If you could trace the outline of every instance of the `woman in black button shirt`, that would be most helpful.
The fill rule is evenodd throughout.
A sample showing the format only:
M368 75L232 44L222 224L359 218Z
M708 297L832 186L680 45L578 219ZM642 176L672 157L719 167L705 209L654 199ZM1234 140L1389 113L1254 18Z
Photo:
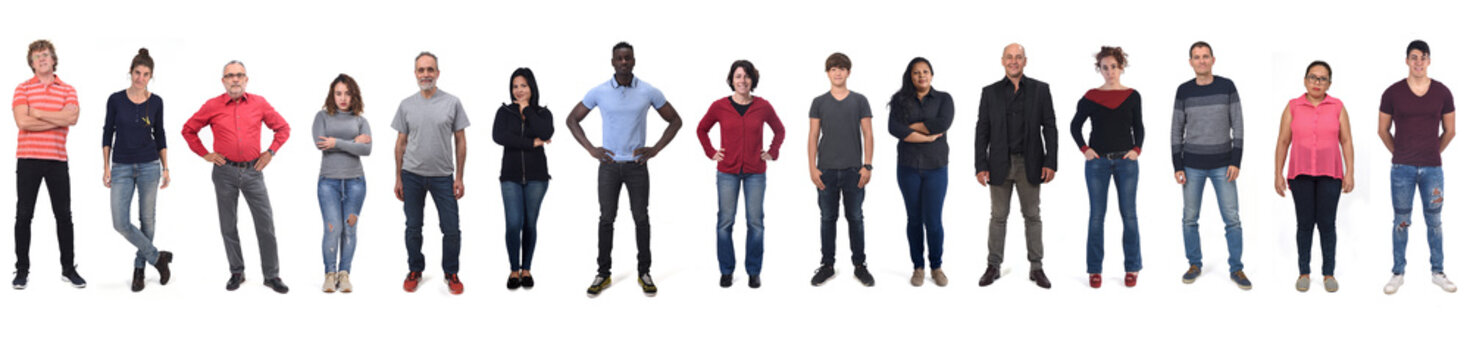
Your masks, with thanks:
M923 285L925 259L924 252L926 243L929 251L928 258L932 278L937 286L945 286L949 282L941 269L943 242L942 211L947 185L948 146L944 136L953 121L954 107L950 94L931 89L931 83L933 72L929 60L917 56L908 65L902 79L902 87L891 99L888 125L890 133L898 139L897 176L907 212L907 234L914 271L910 281L913 286Z

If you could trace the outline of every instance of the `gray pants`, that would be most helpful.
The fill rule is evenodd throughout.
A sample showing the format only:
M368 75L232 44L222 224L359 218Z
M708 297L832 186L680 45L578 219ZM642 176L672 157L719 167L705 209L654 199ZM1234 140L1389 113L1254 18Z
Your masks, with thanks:
M1025 160L1021 155L1011 154L1010 168L1004 175L992 172L992 176L1006 176L1001 184L990 186L990 196L992 203L992 211L989 229L989 248L988 265L997 267L1003 262L1007 221L1010 211L1013 188L1020 196L1021 210L1025 223L1025 233L1031 270L1042 270L1043 245L1042 240L1042 224L1039 207L1040 203L1040 185L1031 183L1026 179Z
M272 210L262 172L247 168L226 165L213 168L212 178L216 192L221 233L223 238L231 274L243 274L245 268L237 226L237 213L239 196L243 194L251 213L254 223L260 251L262 274L266 280L278 278L279 268L276 239L274 233Z

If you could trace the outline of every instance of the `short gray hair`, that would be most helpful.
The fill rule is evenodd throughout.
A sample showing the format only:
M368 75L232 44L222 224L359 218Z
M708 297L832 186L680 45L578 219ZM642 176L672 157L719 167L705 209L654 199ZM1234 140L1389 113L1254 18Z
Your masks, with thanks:
M242 61L238 60L230 60L222 69L222 71L224 71L223 69L227 69L229 65L234 65L239 64L243 69L245 66Z
M416 61L420 58L426 56L431 57L436 63L437 65L438 60L436 55L428 51L422 51L415 57L415 61Z

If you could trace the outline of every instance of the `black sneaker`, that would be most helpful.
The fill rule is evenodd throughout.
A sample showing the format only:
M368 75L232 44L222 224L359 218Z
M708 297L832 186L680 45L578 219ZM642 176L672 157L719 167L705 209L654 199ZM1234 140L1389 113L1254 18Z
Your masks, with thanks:
M227 282L226 289L229 291L236 291L245 280L244 274L239 273L232 273L230 278Z
M835 271L832 265L823 265L816 270L814 275L811 280L811 284L814 286L820 286L835 275Z
M173 254L168 251L160 251L158 256L154 265L160 276L160 285L167 285L171 278L171 272L169 268L169 265L173 259Z
M650 274L646 273L639 275L638 280L641 287L645 295L649 297L654 297L657 293L657 289Z
M732 286L733 280L733 276L730 274L724 274L720 276L719 283L720 288L728 288Z
M22 290L26 288L27 284L28 272L24 271L16 271L14 279L12 283L13 289Z
M145 281L145 271L143 267L139 267L134 269L131 286L131 292L138 292L144 289Z
M269 279L264 282L264 285L271 288L274 291L281 294L286 294L289 290L289 289L278 276L275 278Z
M594 279L593 283L588 287L587 292L588 297L597 297L600 293L611 285L611 281L610 277L602 275L597 275Z
M870 287L874 286L874 279L870 272L868 271L866 266L865 265L861 266L857 266L854 271L854 275L857 280L865 286Z
M759 275L749 275L748 286L751 288L761 288L761 283Z
M74 267L68 271L64 271L62 275L62 281L65 281L69 283L75 288L81 289L86 287L86 282L79 274Z

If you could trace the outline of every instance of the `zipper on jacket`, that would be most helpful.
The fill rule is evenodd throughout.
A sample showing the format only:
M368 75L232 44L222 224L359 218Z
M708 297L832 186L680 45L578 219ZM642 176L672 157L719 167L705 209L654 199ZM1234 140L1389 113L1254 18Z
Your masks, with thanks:
M521 184L523 185L527 184L526 165L526 159L525 155L526 151L520 151L522 172L521 170L522 179ZM522 110L521 118L522 117L521 131L522 131L520 135L524 137L526 132L526 123L529 119L526 118ZM533 150L534 148L534 138L533 140Z

